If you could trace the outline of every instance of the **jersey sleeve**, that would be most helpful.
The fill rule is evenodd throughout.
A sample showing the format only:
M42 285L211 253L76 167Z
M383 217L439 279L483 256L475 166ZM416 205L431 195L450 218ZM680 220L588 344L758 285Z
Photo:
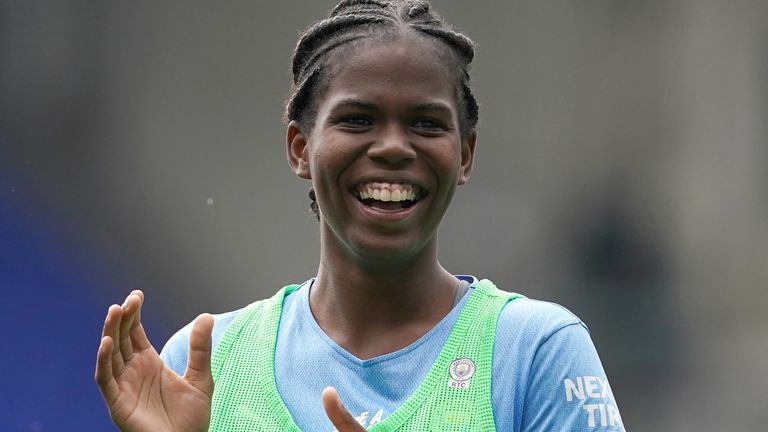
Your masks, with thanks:
M579 322L566 325L555 331L540 344L533 357L523 409L522 432L542 432L560 430L584 432L611 431L625 431L617 405L594 345L584 324Z
M187 366L189 339L191 328L191 323L178 331L170 338L161 351L160 356L166 366L173 370L180 375L184 375Z

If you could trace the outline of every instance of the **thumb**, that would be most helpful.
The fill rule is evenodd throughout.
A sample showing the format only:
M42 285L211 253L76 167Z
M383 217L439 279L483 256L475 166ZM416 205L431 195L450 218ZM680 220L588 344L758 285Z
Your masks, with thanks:
M210 396L213 392L213 380L211 374L211 335L214 322L213 317L209 314L201 314L194 320L191 331L189 341L188 364L184 375L184 379L196 388Z
M364 432L365 430L346 409L343 405L336 390L332 387L326 387L322 393L322 402L327 416L339 432Z

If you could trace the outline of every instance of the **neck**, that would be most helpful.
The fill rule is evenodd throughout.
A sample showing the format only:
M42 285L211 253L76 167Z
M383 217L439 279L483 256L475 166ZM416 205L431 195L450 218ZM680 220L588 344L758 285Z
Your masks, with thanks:
M361 261L339 256L333 248L323 247L318 274L310 292L310 307L320 327L337 343L359 358L368 358L397 350L410 344L431 329L451 310L458 281L440 265L437 259L437 246L434 240L417 255L406 259L385 259Z

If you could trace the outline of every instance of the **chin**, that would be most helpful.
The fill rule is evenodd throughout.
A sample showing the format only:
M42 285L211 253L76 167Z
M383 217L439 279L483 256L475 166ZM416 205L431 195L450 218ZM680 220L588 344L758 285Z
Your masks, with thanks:
M347 248L354 260L361 264L365 263L378 265L395 264L414 260L425 253L429 253L432 249L429 241L419 241L415 239L392 235L386 235L370 236L370 235L359 239Z

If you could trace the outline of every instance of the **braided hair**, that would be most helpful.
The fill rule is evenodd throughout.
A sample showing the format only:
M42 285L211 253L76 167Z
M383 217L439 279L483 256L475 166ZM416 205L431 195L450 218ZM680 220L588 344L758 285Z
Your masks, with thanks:
M293 87L291 95L286 104L285 117L286 121L295 121L307 132L313 128L317 110L317 101L329 84L332 55L339 53L335 48L369 39L373 36L410 32L432 38L443 43L455 66L456 74L456 94L458 105L461 137L466 137L475 131L478 121L478 104L470 88L469 66L474 56L474 42L465 35L452 29L424 0L343 0L330 11L329 17L315 23L302 33L295 49L292 60ZM314 191L310 189L311 209L319 219Z

